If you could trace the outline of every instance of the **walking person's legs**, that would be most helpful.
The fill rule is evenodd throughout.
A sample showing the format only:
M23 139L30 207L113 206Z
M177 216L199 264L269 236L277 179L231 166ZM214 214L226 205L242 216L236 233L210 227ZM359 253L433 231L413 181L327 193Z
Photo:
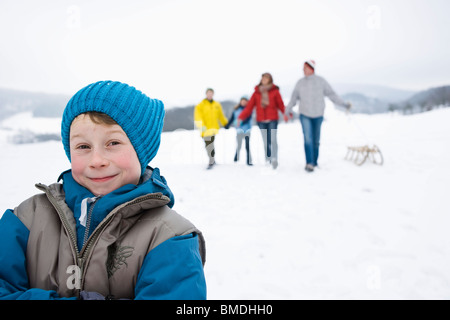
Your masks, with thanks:
M266 163L269 162L270 158L270 147L269 142L270 144L270 138L268 137L270 133L268 129L268 123L262 122L258 122L258 125L260 129L262 136L264 147L264 152Z
M323 121L323 117L320 117L312 119L313 125L313 148L314 152L313 161L312 163L314 167L316 167L318 163L317 163L319 155L320 140L321 130L321 126Z
M245 135L243 131L238 131L237 134L236 138L237 144L236 153L234 159L235 162L239 161L240 156L240 152L242 144L243 139Z
M314 159L314 147L313 128L312 119L301 114L300 116L300 120L304 137L304 146L306 161L306 168L309 172L310 167L309 166L313 167Z
M214 156L215 156L214 144L215 136L205 136L207 137L203 137L205 144L206 151L209 158L209 161L208 168L210 168L215 164L215 160Z
M269 125L268 130L270 134L270 155L272 166L275 170L277 168L278 164L278 152L277 135L277 131L278 121L274 120L276 121L273 121L269 122Z
M252 161L250 149L250 132L249 132L245 134L245 144L247 155L247 165L253 166Z

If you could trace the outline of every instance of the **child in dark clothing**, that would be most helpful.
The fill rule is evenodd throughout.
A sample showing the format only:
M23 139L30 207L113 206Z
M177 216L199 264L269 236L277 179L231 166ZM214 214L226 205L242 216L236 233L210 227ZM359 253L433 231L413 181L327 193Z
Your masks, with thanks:
M235 162L239 161L242 142L245 138L245 146L247 154L247 165L252 166L252 160L250 150L250 138L251 128L252 122L251 124L252 117L250 116L245 120L240 122L239 127L237 124L237 120L239 116L242 111L246 106L248 102L248 98L244 95L241 99L239 104L235 107L231 116L228 120L228 124L225 127L227 130L232 122L236 127L236 134L237 146L236 153L234 159Z

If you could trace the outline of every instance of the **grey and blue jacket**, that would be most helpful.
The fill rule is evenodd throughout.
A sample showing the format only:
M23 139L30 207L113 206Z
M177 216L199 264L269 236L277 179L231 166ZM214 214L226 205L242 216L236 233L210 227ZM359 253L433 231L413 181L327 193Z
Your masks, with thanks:
M13 210L6 210L0 221L0 299L77 299L91 295L81 294L81 292L95 293L100 296L116 299L206 299L206 284L203 269L205 261L205 243L202 233L190 222L171 209L175 199L159 169L147 169L139 185L126 185L103 197L89 201L82 200L95 198L89 191L74 181L70 170L61 175L62 183L55 183L48 186L37 184L37 188L43 192L28 199ZM82 220L82 205L86 205L87 218Z

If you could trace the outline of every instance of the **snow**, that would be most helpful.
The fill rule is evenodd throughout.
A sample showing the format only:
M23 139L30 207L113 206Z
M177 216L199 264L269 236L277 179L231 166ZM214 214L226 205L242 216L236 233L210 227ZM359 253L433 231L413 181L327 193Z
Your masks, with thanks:
M16 114L1 122L0 123L0 129L5 130L12 131L29 130L35 133L59 133L59 129L61 124L61 118L51 118L33 117L32 112L24 112ZM0 137L4 138L5 134Z
M163 134L160 151L150 165L160 168L176 197L174 209L194 223L205 235L207 247L207 261L205 267L209 299L448 299L450 295L450 206L447 198L448 194L450 151L450 108L407 116L395 114L367 115L347 115L328 105L323 125L319 167L313 174L304 171L303 137L298 119L291 123L280 123L278 132L279 166L275 171L264 165L261 134L257 126L252 129L251 145L254 167L245 165L245 147L241 152L241 162L234 163L235 129L221 130L216 139L216 159L218 164L213 170L206 170L207 158L199 132L182 130ZM69 165L60 142L14 145L6 142L13 122L6 120L0 124L0 144L3 151L0 160L2 176L0 205L1 209L13 208L26 198L36 193L34 182L52 183ZM383 167L367 162L360 167L344 159L348 146L375 144L382 150L385 161ZM44 127L52 132L59 132L59 122L28 119L27 125L38 131Z

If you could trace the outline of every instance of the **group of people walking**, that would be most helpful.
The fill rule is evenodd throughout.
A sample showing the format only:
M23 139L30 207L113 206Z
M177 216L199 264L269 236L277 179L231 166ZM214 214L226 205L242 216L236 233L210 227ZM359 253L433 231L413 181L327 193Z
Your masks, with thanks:
M285 106L279 91L279 87L275 85L271 73L263 73L260 81L249 100L245 95L240 99L240 103L235 107L229 119L226 118L219 102L213 100L214 90L209 87L206 92L206 98L195 107L194 114L195 125L201 131L201 135L205 142L205 147L209 158L208 169L212 168L215 164L215 153L214 144L215 136L219 131L219 124L228 129L234 123L237 133L237 146L234 161L239 161L241 147L244 139L247 153L247 164L252 166L252 158L250 152L250 142L251 120L254 109L256 108L256 122L261 132L264 145L264 153L266 165L271 165L274 170L278 167L278 154L277 131L280 111L285 122L293 118L292 108L299 102L299 116L304 138L304 145L306 161L305 170L311 172L317 167L319 152L321 127L323 120L325 105L324 97L327 97L337 105L344 106L348 109L352 106L340 98L325 79L315 74L316 64L314 60L309 60L304 62L303 69L304 77L299 80L295 86L289 104Z

